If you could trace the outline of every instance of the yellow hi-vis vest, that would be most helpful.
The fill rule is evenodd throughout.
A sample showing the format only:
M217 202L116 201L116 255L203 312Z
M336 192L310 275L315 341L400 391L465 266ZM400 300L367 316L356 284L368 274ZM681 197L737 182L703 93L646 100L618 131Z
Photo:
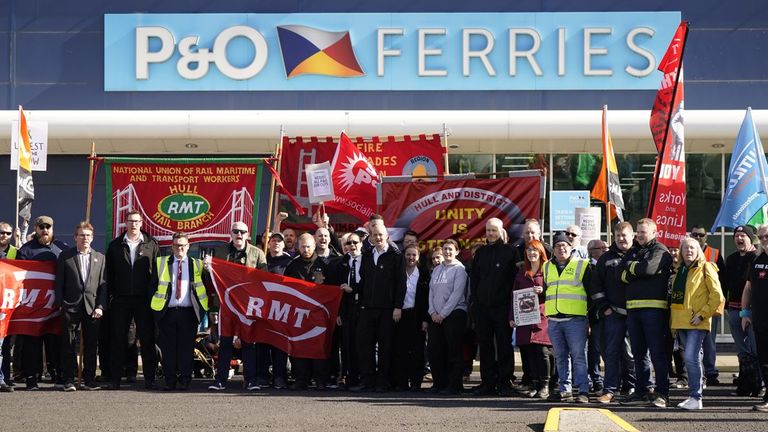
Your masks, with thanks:
M157 265L159 277L158 286L151 300L151 309L155 311L162 311L166 304L170 293L169 289L172 279L168 264L168 257L157 257ZM203 264L201 260L189 257L193 264L193 280L190 285L191 292L193 290L204 311L208 311L208 301L207 294L202 279Z
M7 253L5 259L9 259L12 260L16 259L17 254L17 250L14 246L10 245Z
M546 262L543 267L543 274L546 287L545 298L545 314L550 317L559 314L583 316L587 315L587 294L582 281L589 261L572 257L560 275L558 273L556 265L551 261Z

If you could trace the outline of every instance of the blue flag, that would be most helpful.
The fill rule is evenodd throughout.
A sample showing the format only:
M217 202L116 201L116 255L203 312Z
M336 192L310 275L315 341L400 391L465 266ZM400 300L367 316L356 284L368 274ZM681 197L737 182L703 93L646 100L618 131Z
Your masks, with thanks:
M751 108L748 108L737 137L730 163L725 194L717 217L711 230L713 232L720 227L728 227L732 228L748 223L758 212L762 213L762 209L768 202L768 195L766 185L766 171L768 167L765 154L751 114Z

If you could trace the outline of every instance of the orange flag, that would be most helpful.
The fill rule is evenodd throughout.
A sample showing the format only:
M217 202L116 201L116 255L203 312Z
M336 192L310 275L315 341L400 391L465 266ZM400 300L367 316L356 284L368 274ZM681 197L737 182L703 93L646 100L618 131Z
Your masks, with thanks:
M623 222L623 215L624 203L620 183L619 176L611 139L607 124L607 106L604 105L602 115L602 137L603 159L602 165L599 176L591 192L591 197L606 203L610 203L610 220L617 218Z

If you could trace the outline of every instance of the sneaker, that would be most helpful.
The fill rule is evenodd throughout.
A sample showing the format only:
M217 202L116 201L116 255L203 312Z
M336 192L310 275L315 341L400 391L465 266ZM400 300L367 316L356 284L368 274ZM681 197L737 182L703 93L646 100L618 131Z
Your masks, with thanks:
M261 390L261 386L258 384L254 382L247 384L246 389L248 391L257 391Z
M101 390L101 386L100 386L94 381L83 384L81 387L81 390L92 391L96 391Z
M766 412L768 412L768 401L765 401L765 399L762 403L755 405L752 407L753 411Z
M217 381L212 384L208 386L208 390L213 391L222 391L226 389L223 383Z
M63 391L68 392L72 392L76 391L76 388L74 384L72 383L67 383L63 385Z
M570 403L574 401L574 400L573 396L571 392L562 392L558 393L552 393L548 399L549 401L566 403Z
M492 396L496 395L496 390L494 386L492 386L484 384L481 384L474 388L472 392L473 396Z
M583 394L577 394L573 399L575 403L582 404L587 404L589 403L589 399L587 395Z
M649 401L650 405L659 408L664 408L668 406L668 397L663 395L657 394L655 394L649 397Z
M27 378L25 382L26 386L26 390L32 391L36 391L40 389L36 379L34 378Z
M672 387L678 389L684 389L688 387L688 384L686 380L682 379L678 379L675 383L672 384Z
M274 383L274 388L277 389L285 389L287 388L287 384L284 378L275 378Z
M2 382L0 382L0 392L14 392L14 387L13 387Z
M719 382L718 376L712 376L706 378L706 385L711 387L720 385L720 380Z
M645 405L649 404L649 399L647 395L641 395L635 392L627 397L620 401L620 405L634 406Z
M57 390L64 390L65 386L65 384L63 383L55 383L54 385L54 389Z
M541 399L548 399L548 398L550 394L549 390L547 386L544 386L538 390L534 396L534 398Z
M604 404L608 404L612 402L614 399L614 394L609 392L603 394L596 399L598 403Z
M689 397L684 401L678 404L677 407L682 409L689 410L701 410L702 408L702 401L699 399L697 399Z

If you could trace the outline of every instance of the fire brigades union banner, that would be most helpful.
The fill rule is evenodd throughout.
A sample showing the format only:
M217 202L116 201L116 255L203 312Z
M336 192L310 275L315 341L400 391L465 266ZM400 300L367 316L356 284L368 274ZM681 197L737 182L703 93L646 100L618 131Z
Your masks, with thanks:
M381 213L388 225L395 229L416 231L419 235L421 250L429 250L449 238L457 239L461 248L469 248L475 241L485 239L485 224L489 218L495 217L502 220L506 229L515 232L519 232L526 219L540 218L543 178L536 172L532 172L529 176L500 179L463 179L432 182L381 182Z
M262 159L149 159L129 158L111 159L106 161L107 177L106 193L108 238L118 237L125 229L125 217L128 211L135 209L142 213L144 221L142 229L154 237L162 247L171 245L173 232L182 231L187 233L191 242L216 241L229 241L232 223L242 221L251 228L256 226L263 163Z

